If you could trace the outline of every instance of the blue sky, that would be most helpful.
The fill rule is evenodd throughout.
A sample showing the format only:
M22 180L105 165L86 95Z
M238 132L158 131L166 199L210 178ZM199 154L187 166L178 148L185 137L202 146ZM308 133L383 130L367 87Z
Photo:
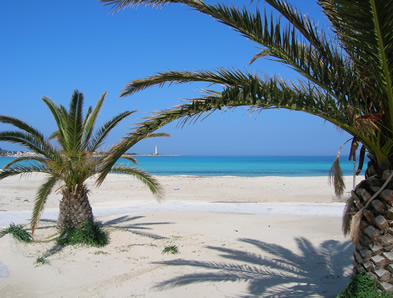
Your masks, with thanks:
M294 74L286 68L266 59L261 59L249 67L249 61L258 51L257 46L230 29L206 16L180 5L169 5L156 9L149 7L129 8L116 14L96 0L70 0L64 1L42 0L0 1L0 92L1 114L21 118L43 132L47 136L55 130L55 123L46 107L40 99L44 96L52 98L56 103L68 106L73 90L77 89L85 95L86 105L94 105L102 93L107 90L108 94L100 118L102 124L124 110L138 110L113 132L107 143L108 147L132 129L133 125L140 122L153 112L181 103L184 99L201 95L199 90L206 85L191 84L149 89L129 97L119 98L120 93L125 84L132 80L169 70L184 70L213 69L220 67L235 67L272 75L279 74L285 78L295 78ZM171 134L171 138L144 140L129 151L142 154L153 152L156 144L161 154L204 155L335 155L340 146L349 136L319 118L301 113L282 110L274 110L251 115L242 109L223 113L217 112L202 122L180 128L175 123L165 126L161 131ZM324 25L325 21L315 1L309 0L291 1L302 11L311 15ZM20 150L19 146L0 142L1 149ZM224 2L238 5L250 4L249 0ZM0 130L9 129L4 125L0 125ZM262 0L258 2L260 7L265 5Z

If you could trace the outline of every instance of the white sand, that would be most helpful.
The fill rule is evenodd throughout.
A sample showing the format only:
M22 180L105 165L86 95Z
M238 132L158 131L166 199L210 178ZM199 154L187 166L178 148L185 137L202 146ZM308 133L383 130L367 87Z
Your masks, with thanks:
M332 202L334 194L325 177L296 178L276 177L244 178L240 177L195 177L175 176L157 177L166 190L166 200L158 204L143 184L124 175L111 175L100 189L92 189L90 199L96 218L101 221L110 233L110 244L102 248L70 247L58 249L53 241L45 241L56 233L55 222L60 195L52 194L47 202L43 220L35 234L35 242L31 244L22 244L7 236L0 238L0 297L191 297L312 296L333 297L346 286L350 274L352 247L348 239L344 238L341 231L341 218L343 203ZM43 179L43 175L34 175L28 179L10 178L0 181L0 227L8 226L10 222L28 224L37 187ZM164 248L175 244L180 252L175 255L162 253ZM36 259L43 256L50 263L38 266ZM352 177L346 177L348 190Z

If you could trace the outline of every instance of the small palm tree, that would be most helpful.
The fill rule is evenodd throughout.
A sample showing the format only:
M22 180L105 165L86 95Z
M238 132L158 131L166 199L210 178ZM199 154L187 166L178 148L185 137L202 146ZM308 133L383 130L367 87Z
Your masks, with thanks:
M7 164L0 172L0 179L15 175L34 173L47 173L47 178L37 192L31 219L31 226L33 234L38 224L48 196L57 182L63 182L60 191L62 195L57 225L57 229L61 232L68 228L73 229L81 228L87 223L93 223L93 214L88 198L88 189L85 184L86 180L98 173L101 169L104 160L110 152L98 152L111 130L121 121L136 111L126 111L116 116L94 132L94 127L99 113L103 105L106 93L103 93L94 108L90 107L84 116L83 109L84 98L82 93L74 90L68 111L63 105L58 106L48 97L41 98L52 113L57 125L57 130L47 139L37 130L21 120L8 116L0 115L0 122L11 125L19 129L19 131L0 131L0 141L6 141L19 144L34 152L36 154L16 158ZM163 197L163 192L157 181L149 174L139 169L120 164L110 168L112 172L132 175L147 185L155 196L159 199ZM136 164L136 159L126 155L120 156ZM147 137L166 136L165 134L153 134ZM52 144L51 139L57 140L57 145Z
M390 222L393 218L393 20L393 0L318 0L321 10L329 19L332 31L328 34L306 15L300 12L284 0L264 0L281 16L276 19L271 15L261 13L257 8L255 12L223 4L208 4L201 0L100 0L118 9L141 4L158 5L168 3L179 3L187 5L194 10L208 15L233 29L260 46L261 50L250 61L268 57L295 70L303 78L296 81L285 81L278 77L269 78L237 69L220 69L212 71L169 71L131 82L124 88L122 96L126 96L152 86L176 83L203 82L223 86L222 91L207 91L201 98L190 99L191 102L156 114L142 125L130 139L123 140L118 152L111 157L115 159L125 150L143 136L176 119L188 120L200 117L202 113L211 113L216 110L247 106L254 110L281 108L309 113L330 122L353 136L350 157L356 158L356 149L360 146L360 165L367 150L370 158L366 173L366 179L356 186L347 205L343 223L344 234L350 232L355 246L355 272L366 271L379 281L381 287L393 291L392 259L390 255L393 242ZM336 193L342 196L344 187L338 157L332 168ZM103 179L113 161L107 163L100 179Z

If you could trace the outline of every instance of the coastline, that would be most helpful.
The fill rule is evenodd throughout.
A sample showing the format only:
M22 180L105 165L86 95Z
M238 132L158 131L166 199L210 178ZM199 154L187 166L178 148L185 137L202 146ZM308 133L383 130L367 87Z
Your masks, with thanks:
M328 177L288 177L278 176L256 177L224 176L203 177L199 176L155 176L165 190L165 199L161 204L166 202L185 201L221 202L258 203L321 203L328 204L337 201L333 188L329 183ZM89 199L92 207L111 206L121 206L137 204L142 202L148 204L158 204L154 197L143 183L127 175L115 174L109 174L100 188L96 188L94 178L88 179L86 183L90 190ZM25 177L13 176L0 181L0 212L32 210L35 194L41 184L45 178L45 174L32 174ZM46 208L57 208L61 195L54 192L47 197ZM352 176L343 176L347 187L344 198L349 194L352 184ZM53 189L58 188L60 184Z
M163 155L136 155L132 156L137 160L137 167L157 176L169 176L174 175L197 176L207 177L226 176L255 177L279 176L288 177L312 177L316 176L329 177L329 170L335 157L327 156L185 156ZM341 169L345 175L352 175L353 171L353 164L344 158L341 161ZM0 159L0 168L5 166L9 162L15 157L4 157ZM129 161L120 159L118 163L130 166L135 166L135 164Z
M0 159L2 157L7 157L11 158L22 157L36 156L40 155L34 152L15 151L14 152L10 152L5 154L0 155ZM174 155L156 154L153 153L149 154L126 154L133 157L172 157L183 156L181 155Z

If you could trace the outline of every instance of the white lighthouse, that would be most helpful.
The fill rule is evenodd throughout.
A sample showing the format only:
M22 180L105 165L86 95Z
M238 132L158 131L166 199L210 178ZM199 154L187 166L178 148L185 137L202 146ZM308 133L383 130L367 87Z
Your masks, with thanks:
M158 155L158 149L156 144L155 147L154 155Z

